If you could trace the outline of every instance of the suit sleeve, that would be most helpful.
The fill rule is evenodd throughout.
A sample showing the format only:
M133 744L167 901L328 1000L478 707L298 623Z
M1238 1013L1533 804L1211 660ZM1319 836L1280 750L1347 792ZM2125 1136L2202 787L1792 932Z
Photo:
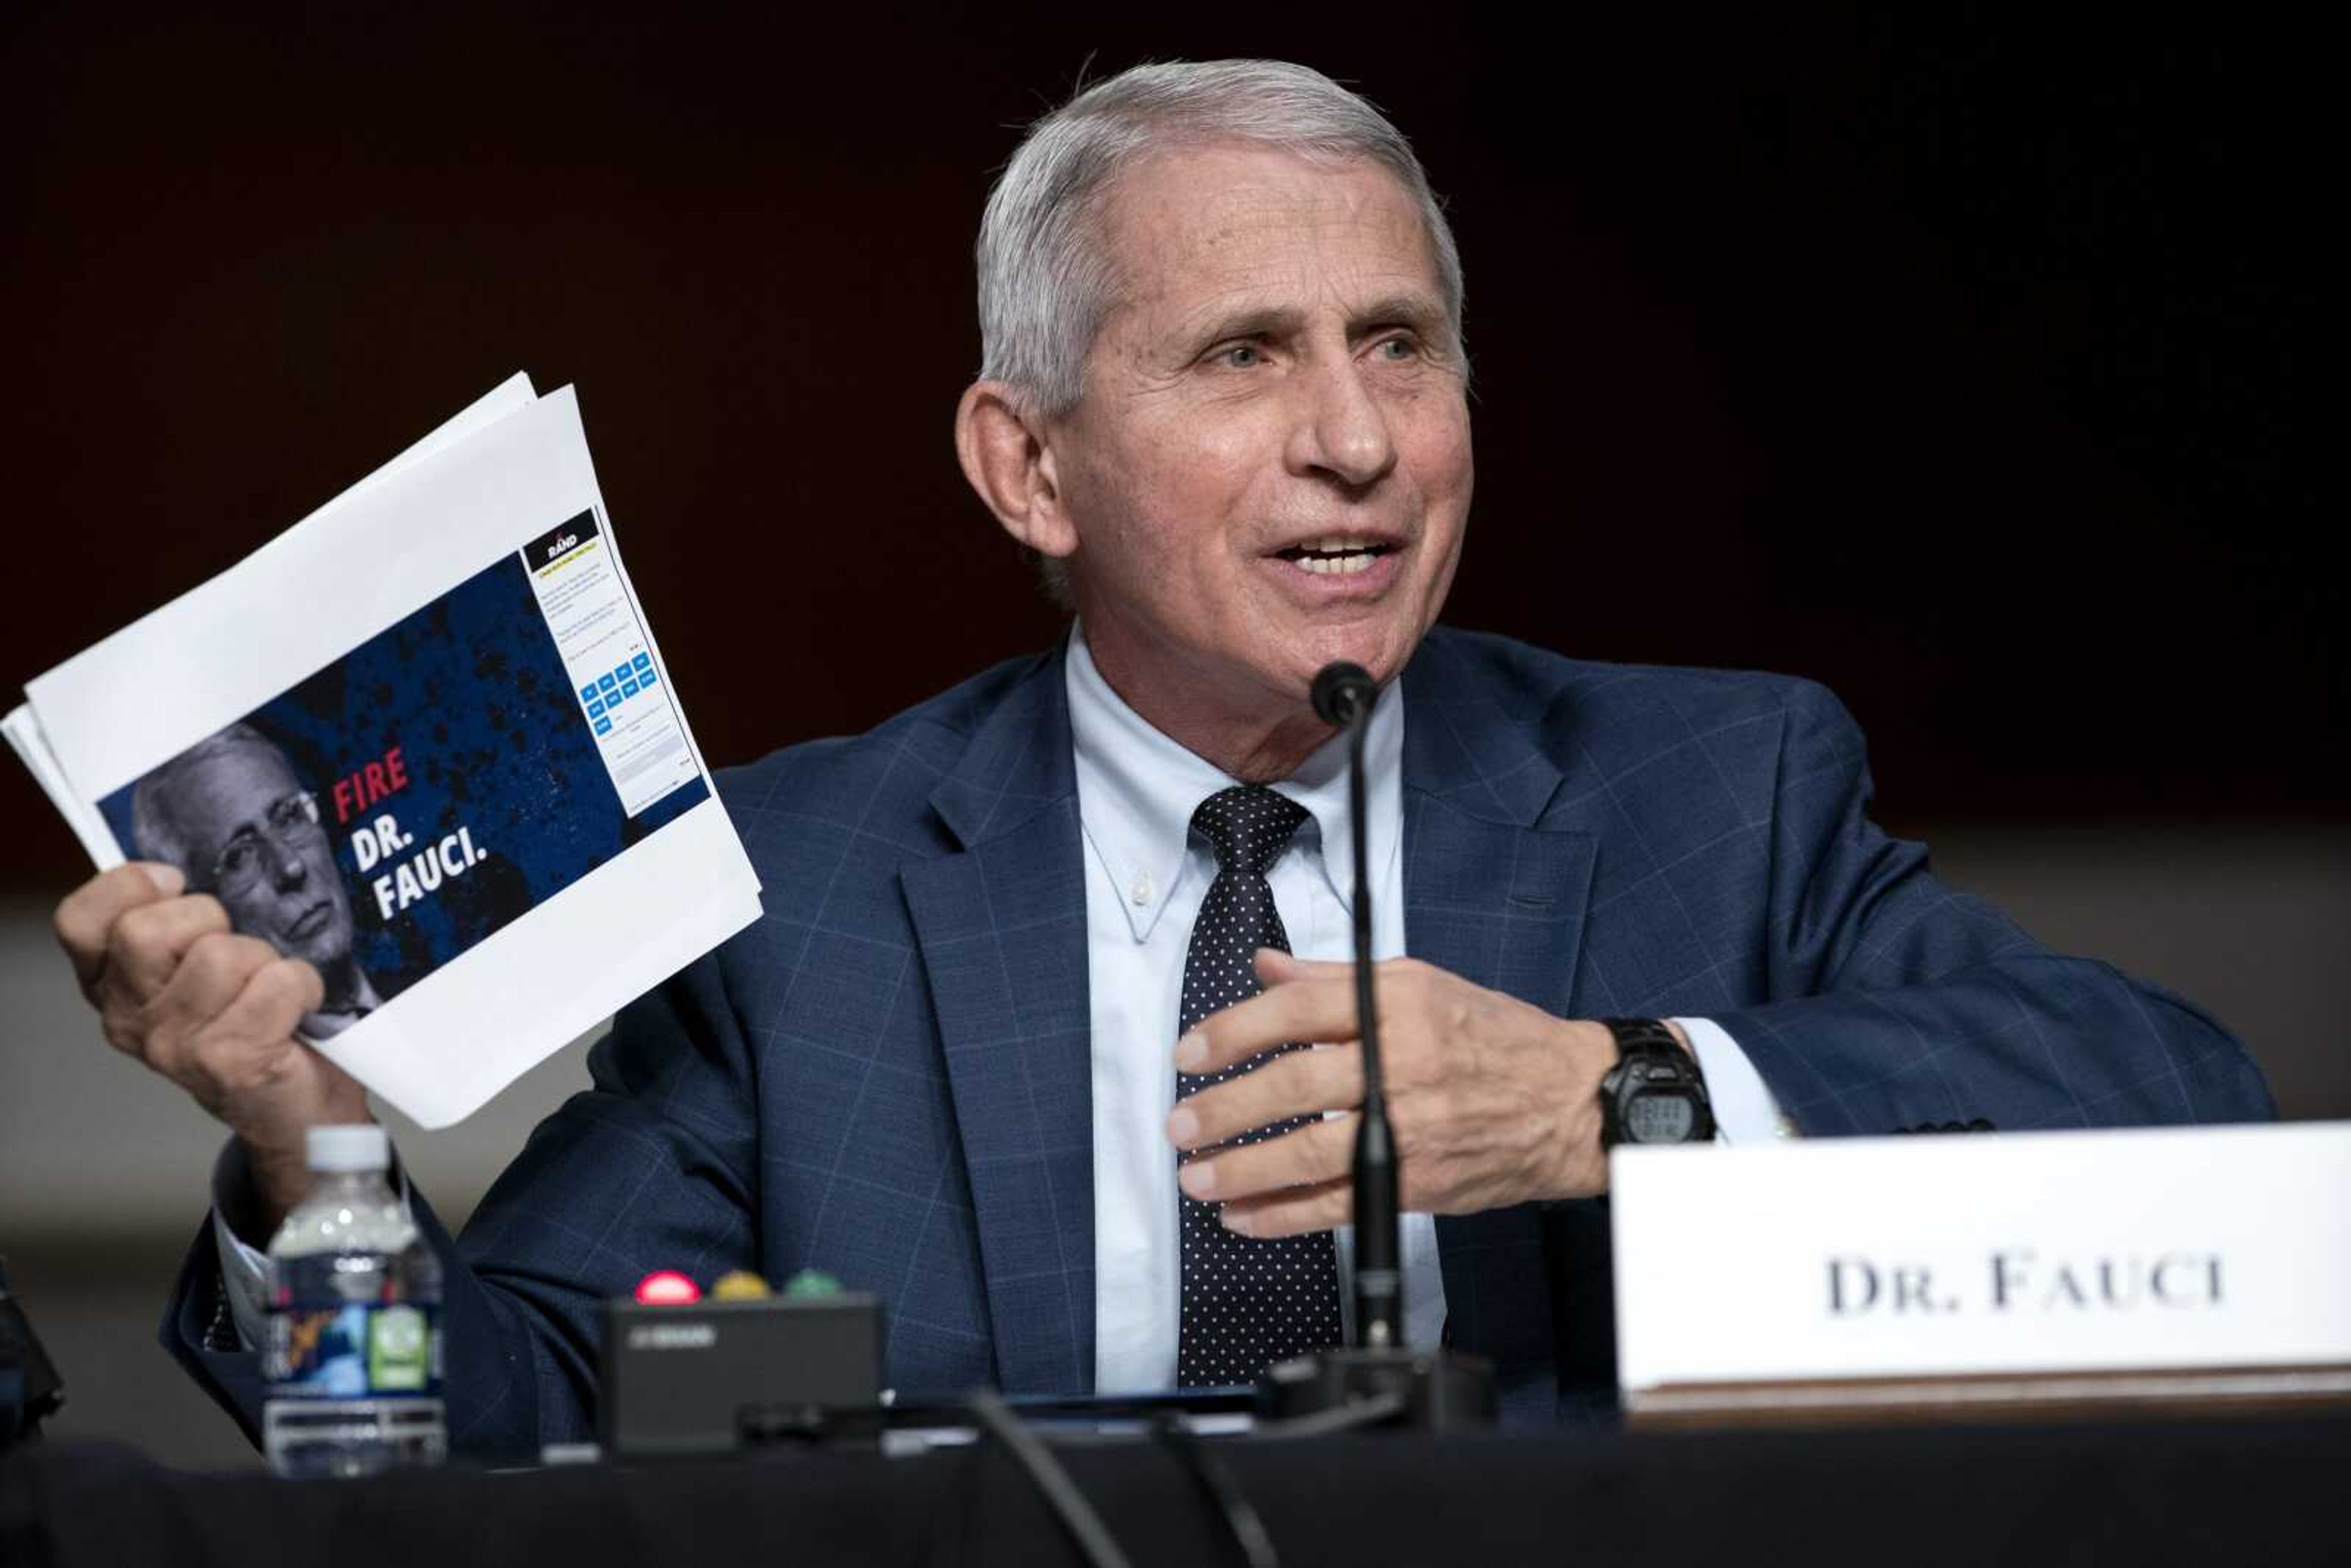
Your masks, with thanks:
M1788 704L1776 782L1768 915L1768 1000L1713 1016L1746 1052L1780 1104L1805 1135L1869 1134L1982 1120L2002 1130L2268 1120L2276 1113L2263 1078L2242 1048L2208 1015L2180 998L2099 962L2051 953L1987 902L1943 885L1930 872L1926 847L1889 838L1866 818L1871 785L1860 731L1825 689L1798 683Z
M444 1392L453 1449L534 1457L540 1443L578 1439L592 1432L599 1316L605 1297L629 1294L647 1271L674 1267L699 1279L756 1265L757 1089L752 1056L726 993L723 947L622 1012L589 1057L591 1084L541 1124L480 1205L462 1239L453 1240L421 1191L410 1189L418 1228L444 1260ZM224 1303L217 1247L208 1223L192 1249L162 1325L163 1343L257 1442L261 1396L257 1354L239 1346Z

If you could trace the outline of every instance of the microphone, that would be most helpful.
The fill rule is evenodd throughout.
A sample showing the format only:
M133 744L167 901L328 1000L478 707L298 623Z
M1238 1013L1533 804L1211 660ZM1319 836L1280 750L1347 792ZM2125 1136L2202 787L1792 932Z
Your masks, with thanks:
M1416 1351L1406 1344L1399 1208L1400 1166L1384 1096L1373 969L1373 924L1366 839L1365 740L1379 687L1361 666L1340 661L1322 667L1311 685L1313 712L1348 735L1350 829L1353 862L1354 980L1364 1087L1353 1155L1354 1247L1354 1342L1346 1348L1298 1357L1269 1368L1259 1385L1259 1411L1275 1419L1334 1431L1335 1425L1399 1427L1430 1433L1487 1429L1497 1424L1498 1403L1491 1363L1448 1348Z
M1327 664L1317 674L1311 685L1311 700L1314 712L1329 725L1343 727L1362 718L1366 720L1379 692L1370 674L1360 666L1343 660Z
M1444 1347L1414 1350L1404 1337L1404 1234L1395 1197L1401 1178L1395 1130L1387 1121L1387 1078L1380 1071L1380 1009L1371 983L1371 860L1364 841L1364 740L1381 689L1362 666L1332 662L1314 674L1314 713L1347 732L1347 832L1354 848L1354 1016L1364 1054L1364 1108L1354 1123L1354 1343L1270 1364L1258 1385L1258 1411L1291 1428L1332 1432L1343 1427L1404 1427L1416 1432L1482 1432L1499 1417L1490 1361Z
M1348 732L1350 823L1353 869L1353 901L1355 990L1364 1085L1353 1158L1354 1239L1354 1344L1357 1349L1390 1350L1404 1344L1405 1328L1398 1190L1400 1176L1385 1101L1378 1040L1366 829L1365 732L1379 689L1360 665L1342 661L1326 664L1314 678L1310 697L1317 716Z

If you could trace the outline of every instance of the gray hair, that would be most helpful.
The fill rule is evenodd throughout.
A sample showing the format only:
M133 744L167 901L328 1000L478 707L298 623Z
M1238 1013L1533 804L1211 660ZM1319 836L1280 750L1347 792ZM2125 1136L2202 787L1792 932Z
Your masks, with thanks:
M1141 157L1174 147L1240 141L1332 162L1370 161L1390 171L1416 201L1434 250L1449 327L1458 342L1464 288L1458 249L1442 208L1408 142L1374 105L1314 69L1278 60L1143 64L1096 84L1034 123L989 195L976 248L983 356L980 376L1007 383L1024 410L1050 416L1066 413L1081 394L1084 360L1115 300L1119 280L1096 227L1120 174Z
M171 810L180 776L197 764L236 749L261 750L285 763L284 751L253 726L239 720L203 739L142 777L134 787L131 804L133 852L139 858L178 865L186 875L192 891L211 869L192 864L193 852Z

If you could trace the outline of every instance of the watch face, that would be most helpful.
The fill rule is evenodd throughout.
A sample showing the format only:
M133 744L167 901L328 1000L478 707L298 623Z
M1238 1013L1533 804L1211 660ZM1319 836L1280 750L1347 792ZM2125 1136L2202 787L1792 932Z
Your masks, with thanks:
M1696 1127L1696 1107L1690 1097L1679 1092L1652 1091L1635 1096L1623 1113L1626 1141L1636 1144L1673 1144L1689 1141Z

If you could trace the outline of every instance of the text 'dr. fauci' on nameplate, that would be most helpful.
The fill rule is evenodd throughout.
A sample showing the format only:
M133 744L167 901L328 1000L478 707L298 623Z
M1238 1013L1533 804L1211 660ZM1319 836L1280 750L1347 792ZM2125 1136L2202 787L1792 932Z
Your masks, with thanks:
M2351 1123L2292 1125L1832 1140L1756 1148L1622 1149L1611 1175L1619 1375L1627 1417L1640 1425L1982 1414L2001 1416L2157 1406L2207 1407L2351 1402Z

